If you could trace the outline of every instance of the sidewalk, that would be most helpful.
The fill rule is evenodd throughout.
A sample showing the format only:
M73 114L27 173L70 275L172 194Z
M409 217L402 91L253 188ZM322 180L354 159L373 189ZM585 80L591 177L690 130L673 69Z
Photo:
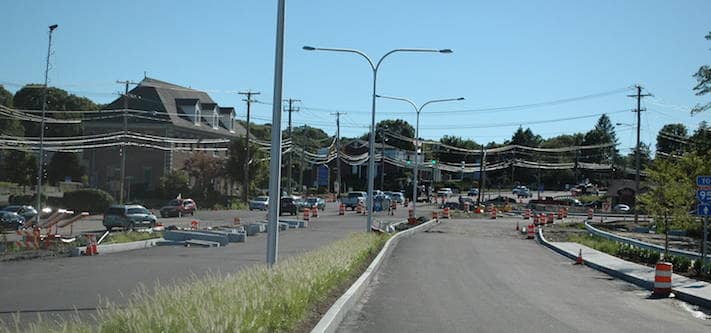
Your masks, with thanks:
M582 249L582 255L585 265L626 281L630 282L649 290L653 288L655 269L650 267L626 261L577 243L567 242L547 242L539 230L538 236L538 240L544 245L563 255L572 259L577 258L578 251ZM673 292L677 298L696 305L711 309L711 284L703 281L696 280L677 274L673 274L672 281L672 286Z

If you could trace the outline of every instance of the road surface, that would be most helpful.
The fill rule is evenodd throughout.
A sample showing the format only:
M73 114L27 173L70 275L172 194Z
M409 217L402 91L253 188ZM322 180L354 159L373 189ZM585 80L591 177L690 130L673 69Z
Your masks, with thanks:
M207 272L222 274L234 272L251 265L264 263L266 255L266 233L248 237L246 243L232 243L222 248L204 248L172 246L161 246L147 249L90 257L71 257L39 259L0 263L0 320L11 323L13 312L21 311L23 320L35 320L38 312L52 319L62 315L67 316L75 308L80 309L83 317L101 304L99 299L124 304L131 293L141 284L151 289L158 280L162 286L182 281L194 275L199 277ZM331 202L316 221L312 221L307 229L290 229L280 233L279 246L279 257L283 258L317 248L343 238L351 233L364 231L366 218L348 210L345 216L338 216L335 204ZM224 211L220 212L199 212L200 222L209 225L225 224L231 222L234 216L246 216L250 219L265 216L265 212ZM403 220L408 212L400 206L395 216L388 216L384 213L376 213L376 220ZM192 217L174 220L175 224L187 226ZM420 214L430 214L425 207Z
M494 221L488 220L452 220L401 241L380 270L358 306L350 312L339 328L339 332L711 332L711 321L704 313L691 311L688 304L668 299L656 300L648 298L649 292L586 267L572 265L570 260L559 255L514 232L515 219Z

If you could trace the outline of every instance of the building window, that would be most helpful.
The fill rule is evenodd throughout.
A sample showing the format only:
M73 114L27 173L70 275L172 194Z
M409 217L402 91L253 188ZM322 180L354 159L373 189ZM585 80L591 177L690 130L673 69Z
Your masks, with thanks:
M213 129L218 129L219 120L217 112L213 111L213 115L212 124Z

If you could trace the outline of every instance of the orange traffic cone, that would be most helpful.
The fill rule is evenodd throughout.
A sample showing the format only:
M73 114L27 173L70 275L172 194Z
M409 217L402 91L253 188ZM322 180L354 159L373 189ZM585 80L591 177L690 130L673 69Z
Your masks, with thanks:
M583 263L582 250L581 248L575 262L575 265L582 265Z

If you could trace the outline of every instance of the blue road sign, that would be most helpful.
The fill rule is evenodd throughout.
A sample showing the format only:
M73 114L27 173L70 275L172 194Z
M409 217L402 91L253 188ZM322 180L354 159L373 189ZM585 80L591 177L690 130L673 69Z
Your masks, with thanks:
M696 196L699 202L702 203L711 203L711 190L697 190Z
M711 187L711 176L697 176L697 186L707 186Z
M318 186L328 186L329 182L329 169L327 165L319 165L318 169L317 170L317 182Z
M699 204L697 208L697 213L699 216L703 216L706 217L711 216L711 205L709 204Z

